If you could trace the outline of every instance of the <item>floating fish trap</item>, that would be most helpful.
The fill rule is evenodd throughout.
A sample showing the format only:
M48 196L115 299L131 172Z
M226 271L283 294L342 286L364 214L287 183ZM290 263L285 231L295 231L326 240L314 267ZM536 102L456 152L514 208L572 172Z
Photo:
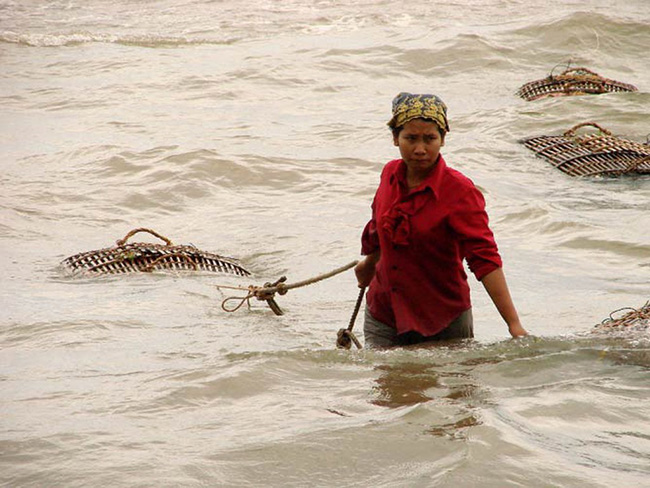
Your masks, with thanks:
M548 97L571 96L575 95L596 94L619 92L634 92L638 90L635 86L603 77L592 71L582 68L568 68L563 73L554 76L552 71L548 77L525 84L517 90L517 95L528 101Z
M116 246L77 254L65 259L62 263L74 273L109 274L116 274L138 272L151 272L157 270L185 270L227 273L243 276L247 276L251 273L239 265L235 259L199 250L192 245L174 245L170 240L150 229L139 228L131 231L122 239L116 241ZM127 243L128 239L138 232L146 232L163 240L165 244L135 242Z
M596 327L600 329L605 328L623 328L627 327L644 328L650 328L650 301L649 301L639 309L635 309L631 307L622 308L614 311ZM622 314L623 315L616 316L616 314Z
M554 136L542 136L525 139L521 141L525 146L534 151L537 155L546 159L555 167L572 176L589 176L598 175L617 176L627 174L650 174L650 143L640 143L613 136L611 132L592 122L586 122L575 126L567 131L562 135ZM575 130L588 126L597 128L597 132L578 135Z

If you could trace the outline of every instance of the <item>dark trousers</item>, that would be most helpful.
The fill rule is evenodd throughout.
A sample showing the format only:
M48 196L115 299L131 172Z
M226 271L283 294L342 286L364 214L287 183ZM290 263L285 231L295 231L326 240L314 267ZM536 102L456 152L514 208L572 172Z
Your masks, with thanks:
M434 341L440 341L469 338L473 338L473 318L471 308L462 313L448 325L449 326L433 336L424 336L418 332L412 331L398 335L396 329L376 320L369 312L366 307L365 314L364 327L365 347L370 348L379 348L411 345Z

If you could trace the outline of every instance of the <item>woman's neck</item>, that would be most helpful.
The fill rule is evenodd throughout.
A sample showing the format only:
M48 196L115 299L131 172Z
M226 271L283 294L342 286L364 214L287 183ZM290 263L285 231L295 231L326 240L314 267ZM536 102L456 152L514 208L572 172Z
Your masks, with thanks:
M416 172L408 168L406 174L406 179L407 185L410 189L414 188L420 185L431 173L435 167L435 165L425 171L420 172Z

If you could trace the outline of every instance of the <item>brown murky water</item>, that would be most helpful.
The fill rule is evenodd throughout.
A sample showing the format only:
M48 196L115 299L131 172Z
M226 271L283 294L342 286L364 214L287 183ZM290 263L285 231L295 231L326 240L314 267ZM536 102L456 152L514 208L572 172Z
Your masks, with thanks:
M560 132L589 119L632 139L644 142L650 130L649 6L646 0L573 2L461 1L451 3L366 1L74 1L0 1L0 93L1 105L0 247L3 271L0 282L0 482L5 486L563 486L645 486L650 474L649 341L646 329L594 335L591 329L614 309L641 306L650 298L650 178L574 179L560 173L517 143L523 136ZM444 157L483 188L512 291L525 325L535 336L513 342L480 285L472 281L476 341L455 346L376 352L335 350L336 330L347 325L358 292L351 271L277 298L287 313L279 318L258 303L231 314L222 311L220 285L261 284L285 275L294 283L359 258L359 239L383 163L397 156L385 126L393 95L403 90L436 92L449 104L451 128ZM110 246L134 227L151 227L176 242L239 258L255 277L178 273L79 279L67 276L57 264L73 253ZM640 87L638 93L525 102L514 95L519 86L568 61Z

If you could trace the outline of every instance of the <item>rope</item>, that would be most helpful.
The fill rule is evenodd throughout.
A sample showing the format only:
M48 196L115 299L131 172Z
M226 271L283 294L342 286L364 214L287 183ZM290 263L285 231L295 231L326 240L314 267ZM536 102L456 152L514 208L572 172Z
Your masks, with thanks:
M560 63L554 66L551 71L548 78L551 79L553 79L553 73L557 67L562 66L562 65L566 66L565 73L570 69L571 61L570 59L567 63Z
M223 300L221 305L223 310L227 312L231 313L236 311L243 306L244 303L247 303L250 309L250 300L254 295L251 289L249 293L246 297L229 297ZM226 303L232 300L240 300L240 303L233 308L227 308ZM219 287L228 288L236 288L234 287L217 286Z
M556 76L561 77L565 76L568 77L575 72L574 76L578 76L583 75L583 78L590 78L604 79L603 77L595 72L584 67L579 67L571 68L572 61L570 60L566 63L560 63L554 66L551 71L548 78L552 80L554 78L553 73L557 67L565 65L566 67L565 71Z
M262 288L258 290L258 293L274 293L276 292L282 295L286 294L289 290L309 285L337 275L355 266L359 262L355 260L345 265L328 272L309 279L286 285L282 282L274 284L271 286ZM280 280L285 281L281 279Z
M361 287L355 306L355 307L348 326L347 329L340 329L337 334L336 346L340 349L350 349L353 341L358 350L363 347L352 331L358 313L364 296L365 287Z
M248 292L245 296L231 296L224 299L221 304L223 310L230 313L237 311L246 303L250 309L250 299L254 298L265 301L276 315L283 315L284 313L274 299L276 293L282 295L286 294L289 290L306 286L334 276L343 272L355 266L359 261L353 261L345 265L323 274L291 284L285 284L287 278L284 275L273 283L266 283L261 287L251 285L247 287L218 285L217 288L240 290ZM353 342L358 349L363 349L360 342L352 331L364 297L365 287L362 287L359 291L354 310L347 328L340 329L337 334L336 346L340 349L350 349ZM226 304L232 301L238 302L232 308Z
M142 232L146 232L156 237L157 237L165 242L167 246L173 245L171 241L167 238L156 232L150 229L146 228L137 228L132 230L123 238L116 241L117 246L123 246L127 241L131 237L137 233Z
M596 123L594 122L584 122L573 126L570 130L565 131L564 136L569 137L574 137L577 129L584 127L591 126L599 130L600 132L609 136L612 136L612 134L609 130L605 129Z
M276 315L283 315L283 312L274 299L276 293L284 295L290 290L306 286L334 276L343 272L355 266L359 261L353 261L345 265L323 274L291 284L285 284L286 278L284 275L273 283L266 283L261 287L250 285L248 288L217 285L217 288L224 288L240 290L248 292L245 296L230 296L223 300L221 305L223 310L227 312L235 312L246 303L250 306L250 298L266 301ZM240 301L235 307L227 307L226 304L232 300Z

